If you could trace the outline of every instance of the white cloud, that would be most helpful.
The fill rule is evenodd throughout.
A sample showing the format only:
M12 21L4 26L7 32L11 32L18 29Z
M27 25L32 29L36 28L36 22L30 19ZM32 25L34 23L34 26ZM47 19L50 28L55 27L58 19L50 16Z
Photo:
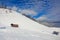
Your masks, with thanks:
M32 10L24 9L26 10L22 10L21 12L22 14L31 15L36 15L36 12Z
M18 7L14 6L13 5L12 10L16 11L18 9L16 8Z
M36 19L38 21L43 21L47 19L49 19L44 15Z

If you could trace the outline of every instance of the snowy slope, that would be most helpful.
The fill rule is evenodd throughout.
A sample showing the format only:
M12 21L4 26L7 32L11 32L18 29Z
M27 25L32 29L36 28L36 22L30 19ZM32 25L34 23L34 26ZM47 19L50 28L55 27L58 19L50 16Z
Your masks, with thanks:
M1 29L0 28L0 33L1 37L0 35L1 40L59 40L60 35L56 35L52 34L54 30L55 31L56 31L60 32L59 30L60 30L59 28L50 28L41 24L38 23L26 17L15 11L11 10L11 11L7 9L2 9L1 7L0 12L0 22L1 26L0 27L7 27L4 29L5 28ZM18 24L20 26L17 28L11 27L10 23L11 25L11 23ZM4 10L4 11L3 12L3 10Z

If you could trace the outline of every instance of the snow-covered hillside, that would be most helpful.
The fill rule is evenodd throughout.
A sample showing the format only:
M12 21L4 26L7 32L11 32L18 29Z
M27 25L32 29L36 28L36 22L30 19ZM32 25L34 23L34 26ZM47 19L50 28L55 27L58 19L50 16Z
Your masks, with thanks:
M56 31L60 33L59 29L60 31L60 28L50 28L44 25L38 23L26 17L15 11L7 9L1 8L0 9L0 24L1 26L0 27L2 27L6 27L2 29L0 28L0 35L1 35L0 38L2 40L59 40L60 38L59 39L60 34L58 35L54 35L53 32ZM17 28L11 27L11 23L16 24L18 24L19 27Z

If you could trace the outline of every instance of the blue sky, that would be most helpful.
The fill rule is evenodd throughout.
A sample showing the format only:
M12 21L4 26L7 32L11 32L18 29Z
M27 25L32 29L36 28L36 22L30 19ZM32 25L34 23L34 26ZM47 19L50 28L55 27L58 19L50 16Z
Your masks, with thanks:
M49 2L50 1L44 0L9 0L3 1L5 0L0 0L0 2L4 3L6 6L11 6L9 7L15 6L21 9L31 9L37 12L38 13L34 16L33 17L33 18L37 18L45 14L48 8L50 7Z
M60 21L59 17L60 19L60 0L0 0L0 6L3 4L7 6L8 7L13 8L11 9L15 8L17 12L21 11L22 13L25 12L25 14L30 16L31 17L40 21L50 21L48 22L52 21L50 22L55 21Z

